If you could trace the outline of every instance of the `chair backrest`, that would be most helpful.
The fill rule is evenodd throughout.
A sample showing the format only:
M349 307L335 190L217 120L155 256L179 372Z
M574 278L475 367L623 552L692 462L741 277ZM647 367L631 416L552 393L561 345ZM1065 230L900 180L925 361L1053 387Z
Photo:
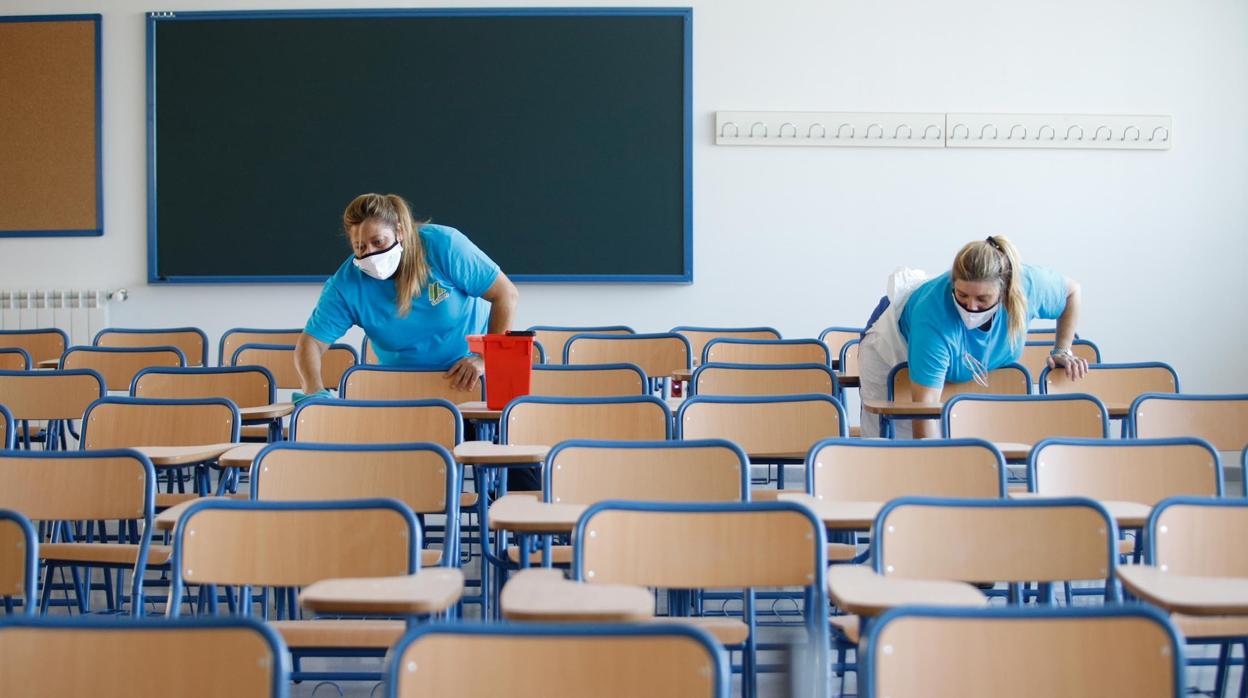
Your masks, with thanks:
M354 444L374 444L431 442L451 451L462 439L463 429L461 416L455 405L445 400L380 401L313 399L300 403L291 418L291 441L304 442Z
M369 365L358 365L350 368L343 374L339 388L339 397L360 400L403 400L444 399L454 404L482 400L482 384L470 391L456 389L447 377L445 370L425 370Z
M1202 395L1180 395L1146 394L1138 397L1132 405L1130 418L1133 434L1139 438L1163 438L1175 436L1195 436L1205 439L1220 451L1238 451L1248 445L1248 394Z
M153 466L145 456L132 450L112 449L97 451L0 451L0 508L16 510L32 521L145 520L150 528L154 505L156 478Z
M830 354L827 346L817 339L737 339L725 338L712 340L705 345L702 355L702 363L767 364L805 364L812 363L830 366Z
M890 501L878 514L872 529L872 563L877 573L901 578L971 582L1049 582L1079 580L1113 580L1117 554L1117 533L1115 522L1098 502L1084 498L1023 499L954 499L903 497ZM1106 592L1116 599L1111 583Z
M59 368L63 370L82 369L92 369L104 378L108 391L129 391L134 376L143 369L151 367L185 367L185 358L180 350L173 346L140 348L114 348L75 346L70 348L62 355Z
M239 346L234 352L230 360L231 366L248 365L256 365L265 367L273 375L278 389L300 389L301 382L295 366L295 349L294 345L258 344L253 343ZM347 370L358 363L358 358L353 347L345 344L334 344L322 355L321 372L324 385L331 388L338 387Z
M396 644L389 658L385 684L387 698L423 698L427 696L457 696L461 698L580 698L587 695L597 698L728 698L731 684L726 657L718 643L700 628L678 625L631 625L545 624L527 623L498 625L466 624L427 625L415 628ZM481 657L490 657L491 671L480 671L479 664Z
M276 383L272 375L264 366L222 366L216 367L181 368L151 368L142 370L135 376L131 388L131 396L141 398L186 399L209 397L221 397L229 399L241 408L268 405L274 403Z
M535 333L535 342L540 343L544 350L546 364L564 364L565 346L569 339L578 334L635 334L634 330L630 327L620 325L606 326L586 326L582 327L568 326L555 326L535 325L526 329Z
M139 348L174 346L183 353L187 366L205 366L208 340L206 335L201 329L193 327L147 329L108 328L98 331L91 344L100 347Z
M1182 644L1170 622L1156 610L1141 605L1087 608L1048 608L1042 607L975 609L908 607L894 609L877 618L864 635L862 647L862 697L867 698L894 696L923 696L927 698L1049 698L1055 696L1082 698L1116 695L1137 698L1179 698L1185 694Z
M599 397L643 395L648 393L648 381L645 372L635 364L622 363L618 364L550 365L534 366L531 376L530 394L541 396L570 397Z
M1108 405L1114 404L1128 406L1140 395L1146 393L1178 393L1180 389L1178 375L1170 365L1160 362L1143 362L1116 364L1089 364L1087 375L1077 381L1070 381L1064 368L1052 369L1047 368L1039 375L1040 392L1049 394L1078 393L1092 394Z
M1029 339L1025 342L1022 354L1017 362L1024 366L1032 376L1038 378L1047 366L1047 361L1055 345L1054 339L1050 338L1039 341ZM1084 359L1090 364L1101 364L1101 354L1097 345L1088 340L1077 339L1072 343L1071 350L1076 356Z
M295 346L299 337L303 332L303 328L280 329L233 328L225 332L220 338L218 352L218 365L228 365L236 350L246 344L261 344Z
M24 349L16 348L0 348L0 371L28 371L34 368L32 360L29 354Z
M63 419L81 419L87 408L92 402L106 395L107 391L103 377L97 372L87 369L60 371L0 372L0 403L10 408L14 418L24 420Z
M822 330L818 336L819 341L823 342L828 348L830 355L839 361L839 357L842 349L848 342L860 340L863 332L863 328L839 326L832 326Z
M898 497L914 496L960 498L995 498L1004 496L1006 484L1005 461L1000 451L990 443L975 439L874 440L835 438L819 442L811 449L806 463L807 491L819 500L886 502Z
M793 502L673 503L610 501L592 505L581 517L574 532L574 578L588 583L621 584L678 589L714 588L805 587L822 583L825 561L824 527L809 509Z
M184 400L163 400L117 397L105 397L89 405L84 415L80 447L89 450L151 446L194 446L238 442L241 420L236 406L225 398L204 398Z
M701 359L705 345L709 342L721 338L771 340L782 339L779 331L770 327L742 327L736 328L724 327L720 328L712 327L679 326L671 329L670 332L682 335L689 341L692 356L696 361Z
M0 446L6 449L13 448L15 440L15 428L13 416L3 404L0 404Z
M572 440L563 442L553 448L546 459L543 487L545 501L572 504L590 504L609 499L641 501L739 501L748 498L748 459L738 446L725 440L634 442Z
M944 438L981 438L989 441L1033 444L1047 438L1062 437L1106 438L1108 434L1108 416L1104 405L1093 396L1081 394L1052 395L1002 396L965 394L956 396L945 403L941 419Z
M812 445L826 438L847 435L847 418L840 402L826 395L792 395L747 397L711 396L690 398L680 405L677 415L678 438L685 439L721 438L733 441L752 457L804 458Z
M679 334L669 333L648 334L577 334L568 339L564 349L564 364L598 364L631 363L636 365L652 378L670 377L676 370L689 370L691 363L691 354L688 340Z
M375 352L372 343L366 335L362 341L360 356L362 365L379 365L380 361Z
M253 463L251 498L266 501L320 501L390 497L401 501L416 513L446 513L449 508L457 510L459 485L457 464L445 448L433 443L367 444L348 445L281 442L269 445L260 452Z
M1022 365L1014 363L989 371L986 376L987 387L975 381L959 383L945 383L940 400L945 401L956 395L963 394L1030 395L1032 390L1032 377ZM893 367L889 373L887 399L905 401L910 399L911 382L907 361Z
M841 349L839 361L839 369L840 373L848 375L859 375L859 368L858 357L861 340L853 340L843 345Z
M671 438L671 414L665 402L651 396L579 398L524 396L515 399L507 406L500 421L500 442L507 444L540 445L553 446L563 441L574 439L587 439L617 441L657 441Z
M769 395L824 394L835 396L839 394L835 375L828 365L815 363L797 364L725 364L711 363L700 366L694 373L691 380L693 395Z
M37 604L38 537L29 519L17 511L0 507L0 597L22 597L25 615L34 615ZM0 688L12 684L3 683Z
M221 498L204 498L187 507L174 529L173 578L170 598L179 598L185 584L250 585L260 587L301 587L324 579L413 575L418 570L421 531L412 511L394 499L372 499L314 502L283 502L249 501ZM169 604L171 616L179 614L180 604Z
M1218 454L1210 444L1198 438L1182 437L1169 439L1111 440L1049 439L1036 444L1030 453L1028 471L1030 490L1045 496L1083 496L1102 501L1130 501L1152 506L1166 498L1179 495L1221 496L1223 488L1223 477Z
M1244 536L1248 534L1248 499L1228 499L1197 497L1172 497L1155 505L1148 521L1146 543L1149 563L1175 575L1248 578L1248 546L1244 546Z
M0 619L0 676L6 693L17 687L27 696L91 696L95 698L211 698L226 695L237 698L283 698L288 695L289 671L286 647L275 631L258 621L242 618L207 617L180 619L115 619L46 616L38 618ZM203 671L206 658L226 663L229 671ZM50 670L48 660L54 657L74 657ZM136 667L136 658L143 658L143 667Z
M0 330L0 348L20 348L27 352L34 364L47 360L59 359L69 344L68 336L63 330L56 328L12 330Z

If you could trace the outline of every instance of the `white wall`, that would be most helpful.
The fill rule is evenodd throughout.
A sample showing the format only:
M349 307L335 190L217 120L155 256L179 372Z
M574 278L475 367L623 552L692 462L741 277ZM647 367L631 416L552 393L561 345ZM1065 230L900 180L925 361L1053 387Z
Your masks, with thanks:
M847 0L698 0L694 11L694 285L525 285L517 324L627 323L641 330L664 330L675 324L770 324L789 336L811 336L825 325L861 323L882 291L885 275L899 263L943 270L960 244L995 232L1012 236L1029 262L1054 266L1083 282L1086 302L1080 331L1100 344L1108 361L1160 359L1174 363L1188 391L1248 390L1248 323L1240 304L1248 243L1248 4L1240 0L1059 0L1043 3L1005 3L994 0L855 2ZM317 286L149 286L145 285L144 11L414 5L376 0L320 2L0 0L0 14L90 12L103 13L105 236L100 239L0 239L0 287L127 287L132 299L114 309L113 324L125 326L200 325L213 339L229 326L300 326L317 296ZM715 110L946 111L1173 114L1174 148L1163 152L750 148L713 146ZM539 5L668 5L620 0L569 3L544 0ZM496 0L489 7L526 4ZM420 203L436 214L437 202Z

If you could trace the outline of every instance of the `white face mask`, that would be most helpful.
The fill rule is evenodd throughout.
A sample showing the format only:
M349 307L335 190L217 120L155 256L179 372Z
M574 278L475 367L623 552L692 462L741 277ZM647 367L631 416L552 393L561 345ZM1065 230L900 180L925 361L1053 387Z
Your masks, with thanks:
M997 313L1000 307L1000 302L985 311L973 312L968 310L954 299L955 308L962 319L967 329L975 329L983 325L994 317Z
M375 279L382 280L390 278L397 270L401 262L403 248L397 239L394 244L389 248L360 257L353 260L354 265L367 275Z

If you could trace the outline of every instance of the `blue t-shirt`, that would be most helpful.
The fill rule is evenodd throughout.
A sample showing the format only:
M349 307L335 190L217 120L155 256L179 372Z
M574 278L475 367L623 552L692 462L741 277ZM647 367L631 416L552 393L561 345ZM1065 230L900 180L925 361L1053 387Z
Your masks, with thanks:
M924 283L911 294L899 318L899 329L908 344L908 362L911 381L930 388L940 388L946 383L958 383L973 380L973 375L962 356L968 353L991 371L1021 358L1025 336L1014 343L1009 342L1009 317L1003 304L986 330L979 329L967 330L956 309L950 272ZM1028 322L1034 318L1056 319L1065 311L1067 293L1064 276L1050 269L1023 264L1023 287L1027 302Z
M425 287L413 298L411 311L401 319L396 312L396 287L394 279L378 280L367 275L353 265L353 257L349 257L326 283L316 306L305 327L305 333L325 343L333 343L355 324L364 330L381 364L422 369L446 369L469 353L465 336L486 332L490 304L481 298L498 276L500 269L490 258L457 229L426 223L419 231L429 268L429 276Z

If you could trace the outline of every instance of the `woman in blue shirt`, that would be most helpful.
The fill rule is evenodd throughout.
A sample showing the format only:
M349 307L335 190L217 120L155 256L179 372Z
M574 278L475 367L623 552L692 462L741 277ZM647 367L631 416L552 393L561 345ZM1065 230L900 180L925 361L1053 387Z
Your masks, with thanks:
M926 403L939 403L944 384L984 380L986 373L1021 358L1028 322L1034 318L1057 319L1055 346L1048 360L1049 367L1062 366L1074 381L1086 376L1087 362L1071 353L1080 306L1080 284L1050 269L1022 264L1017 250L1005 236L990 236L986 240L969 243L956 255L951 271L927 281L908 293L901 291L864 337L859 352L862 399L886 400L888 372L898 363L909 362L911 395L897 395L894 399ZM915 420L912 434L919 438L938 435L935 420ZM876 416L863 412L862 436L878 436L879 423ZM897 436L908 436L909 423L897 423Z
M303 389L295 398L329 394L321 379L321 359L328 347L354 325L362 327L382 365L443 370L455 389L473 391L483 373L483 359L468 352L466 335L506 332L518 300L518 290L494 262L460 232L446 226L415 223L406 202L398 195L362 194L350 203L343 214L343 225L354 252L328 280L297 344L295 358Z

